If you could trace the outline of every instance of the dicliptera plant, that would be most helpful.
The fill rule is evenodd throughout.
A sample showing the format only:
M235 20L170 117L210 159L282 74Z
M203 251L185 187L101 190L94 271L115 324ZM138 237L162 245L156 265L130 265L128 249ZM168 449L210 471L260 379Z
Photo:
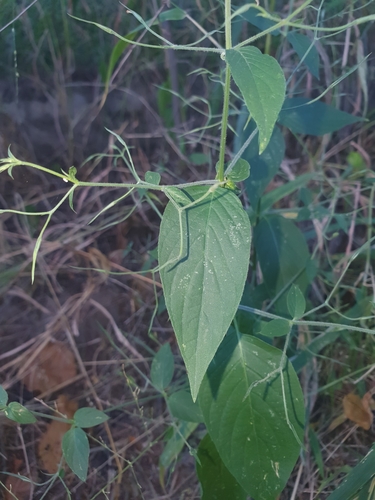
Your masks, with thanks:
M375 14L353 20L337 28L325 27L322 12L324 0L316 7L311 0L301 3L284 18L277 17L257 3L233 7L230 0L224 0L225 47L175 44L163 38L154 27L155 20L147 22L131 9L126 9L148 32L164 42L162 46L135 41L134 34L123 36L100 24L86 20L127 43L162 50L185 50L214 53L223 63L223 101L220 148L215 178L177 185L161 185L159 172L147 172L144 179L140 179L126 143L112 131L118 142L117 154L128 166L134 178L134 183L92 183L80 181L75 168L61 173L15 158L10 150L8 158L1 160L0 170L11 174L15 167L24 166L31 167L61 178L71 186L55 207L49 211L31 214L48 217L36 242L32 270L33 280L38 252L44 232L56 210L67 200L72 208L75 191L84 186L124 188L124 194L105 208L111 208L137 190L142 190L146 199L149 191L162 192L169 200L162 217L158 246L158 266L152 271L160 273L166 305L187 372L191 395L171 395L167 402L172 414L184 421L184 438L202 421L208 430L197 451L197 471L204 499L246 499L249 495L256 500L275 500L285 486L303 447L305 431L305 411L304 398L296 371L287 356L294 329L309 325L335 332L338 328L336 323L309 321L306 316L328 304L330 297L319 307L307 312L305 296L314 276L314 263L302 234L292 220L270 212L270 208L283 197L306 185L314 176L306 173L286 185L264 195L264 189L277 171L283 158L285 146L279 125L284 125L295 133L322 135L362 120L318 101L323 94L313 101L300 97L286 97L287 85L283 70L275 58L261 52L254 44L259 38L276 34L285 36L313 76L319 69L319 55L314 44L322 37L375 19ZM162 349L155 359L153 382L163 392L170 379L170 353ZM226 158L230 102L243 101L243 108L238 112L233 154ZM239 20L262 28L260 33L233 44L232 28ZM259 264L263 278L262 285L246 284L252 243L254 247L254 258ZM171 21L185 19L185 11L175 7L163 13L163 19ZM253 208L245 211L238 195L238 185L242 181ZM316 26L307 26L300 20L308 9L315 13ZM272 345L275 337L285 337L284 347L280 349ZM264 311L258 306L265 300L270 301L274 312ZM0 210L9 213L31 215L17 210ZM351 329L367 333L372 331L358 326ZM205 40L213 37L202 29ZM188 410L181 411L182 399ZM307 29L312 37L304 34Z

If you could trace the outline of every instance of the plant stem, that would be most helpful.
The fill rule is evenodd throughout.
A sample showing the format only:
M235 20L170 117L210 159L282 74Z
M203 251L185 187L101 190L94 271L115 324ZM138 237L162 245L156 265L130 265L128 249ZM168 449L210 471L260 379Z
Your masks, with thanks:
M229 111L230 89L230 83L231 75L229 66L226 62L225 79L224 90L223 109L221 127L221 135L220 146L219 163L217 177L220 182L224 182L224 169L225 151L227 134L227 130ZM226 50L232 49L231 24L231 0L225 0L225 46Z

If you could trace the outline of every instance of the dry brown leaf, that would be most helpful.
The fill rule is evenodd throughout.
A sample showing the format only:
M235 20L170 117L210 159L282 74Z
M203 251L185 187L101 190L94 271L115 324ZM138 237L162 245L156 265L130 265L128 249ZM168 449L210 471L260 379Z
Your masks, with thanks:
M14 500L15 496L19 500L28 500L30 497L32 486L32 484L21 479L22 478L12 476L8 476L5 482L5 487L7 491L5 493L5 500ZM10 472L14 474L18 473L22 467L24 463L22 460L14 459L12 465Z
M347 420L347 417L344 415L346 414L341 414L332 421L328 429L329 432L333 431L335 429L340 425Z
M41 438L38 445L38 452L42 465L43 469L52 474L56 473L62 456L62 447L61 449L63 435L69 430L70 425L64 422L52 421L47 427L46 431ZM65 415L69 418L73 418L73 416L78 407L77 403L74 402L67 399L66 395L59 395L57 402L57 408L59 412Z
M5 500L13 500L16 498L19 500L28 500L30 497L32 485L31 483L25 481L18 477L8 476L5 483L5 487L8 491L5 492Z
M30 368L22 378L23 382L29 391L42 393L47 392L53 392L54 388L63 383L73 378L77 375L76 365L74 355L70 349L66 345L61 342L49 342L43 349L34 360Z
M353 393L348 393L343 399L343 403L344 413L347 418L354 422L359 426L366 430L369 430L372 424L373 419L373 415L369 408L369 404L371 396L365 395L363 399Z
M362 403L365 410L372 414L371 409L372 411L373 407L374 400L373 400L371 392L367 392L363 397L362 399Z

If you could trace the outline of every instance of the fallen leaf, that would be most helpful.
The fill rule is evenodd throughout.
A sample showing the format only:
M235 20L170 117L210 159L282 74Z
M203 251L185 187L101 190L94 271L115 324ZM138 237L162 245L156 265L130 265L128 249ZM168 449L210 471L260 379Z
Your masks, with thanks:
M28 500L30 497L32 488L32 484L21 479L20 477L8 476L5 482L5 486L6 490L4 500L14 500L15 497L19 500ZM14 458L11 468L10 472L14 474L18 474L24 464L23 460L15 459Z
M63 383L73 378L77 375L77 371L74 354L63 342L50 342L42 350L35 359L25 375L22 377L22 381L30 392L48 393L53 392L54 388Z
M371 395L365 395L363 399L353 393L348 393L343 399L344 416L354 422L359 426L366 430L369 430L372 424L373 419L373 415L371 411L369 406Z
M52 474L56 473L62 456L62 439L64 435L70 428L70 424L53 420L47 427L46 431L41 438L38 445L38 452L42 465L43 469ZM67 416L70 420L79 406L74 402L67 399L66 395L60 395L57 400L57 408L59 412ZM58 413L57 416L61 417Z
M329 432L333 431L335 429L340 425L347 420L347 417L344 415L346 414L341 414L332 421L328 429Z
M17 497L17 500L28 500L30 497L32 485L28 482L21 479L22 478L12 476L8 476L5 483L5 487L7 491L5 493L5 500L13 500Z

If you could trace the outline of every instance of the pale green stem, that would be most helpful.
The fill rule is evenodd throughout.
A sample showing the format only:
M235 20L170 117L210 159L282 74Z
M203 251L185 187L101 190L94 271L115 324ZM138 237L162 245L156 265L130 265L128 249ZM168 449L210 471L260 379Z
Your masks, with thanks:
M219 163L217 177L220 182L224 182L224 172L225 152L227 133L229 111L230 89L230 83L231 75L229 66L226 62L225 79L224 90L223 109L221 125L221 135L220 146ZM225 0L225 44L226 50L232 49L231 24L231 0Z
M27 166L47 173L60 178L67 182L71 183L78 187L128 188L133 189L135 188L166 192L170 188L184 189L189 187L205 185L218 185L221 183L216 180L207 180L184 183L172 185L159 185L148 183L144 181L140 181L135 183L109 183L101 182L97 183L80 181L73 177L69 176L69 174L56 172L45 167L32 163L16 160L12 161L8 159L2 160L0 159L0 175L4 170L4 172L10 168L21 166ZM30 213L30 215L46 215L50 212L37 213ZM10 212L10 210L1 210L0 213L6 212Z
M329 322L319 321L292 320L261 310L247 306L239 305L238 309L257 315L271 319L282 319L288 321L291 325L304 326L321 327L332 328L332 333L333 333L339 330L349 330L374 335L375 333L373 329L369 329L350 325L346 324L341 324ZM308 312L310 315L311 311Z

